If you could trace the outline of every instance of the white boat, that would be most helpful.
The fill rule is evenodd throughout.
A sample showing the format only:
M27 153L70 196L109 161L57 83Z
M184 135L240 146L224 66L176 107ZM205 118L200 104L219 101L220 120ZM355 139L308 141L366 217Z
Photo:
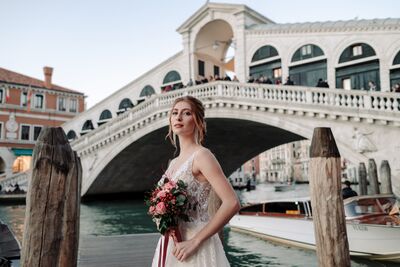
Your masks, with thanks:
M371 196L360 196L349 198L344 201L346 217L347 233L349 243L350 255L376 260L386 260L400 262L400 218L394 215L390 216L389 212L395 204L396 200L393 195L375 195ZM242 208L239 213L232 218L229 224L233 230L248 233L262 238L281 243L308 249L315 249L315 243L314 228L312 218L311 203L309 198L301 198L303 199L271 201L250 205Z

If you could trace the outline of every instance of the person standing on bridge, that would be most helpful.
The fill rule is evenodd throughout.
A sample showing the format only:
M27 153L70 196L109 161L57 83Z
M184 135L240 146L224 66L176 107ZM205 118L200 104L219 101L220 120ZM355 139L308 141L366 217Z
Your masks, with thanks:
M206 130L203 104L197 99L191 96L186 96L174 100L169 119L169 132L167 136L175 147L179 147L179 156L172 160L165 174L172 180L182 180L187 184L188 198L189 202L186 213L189 217L189 222L179 221L179 230L182 236L182 242L177 242L176 238L172 238L174 242L168 242L165 266L175 267L179 266L194 267L220 267L229 266L222 244L218 234L224 226L239 209L240 204L234 191L223 172L221 167L214 155L206 148L202 146ZM156 267L160 265L160 252L163 235L159 240L151 266Z

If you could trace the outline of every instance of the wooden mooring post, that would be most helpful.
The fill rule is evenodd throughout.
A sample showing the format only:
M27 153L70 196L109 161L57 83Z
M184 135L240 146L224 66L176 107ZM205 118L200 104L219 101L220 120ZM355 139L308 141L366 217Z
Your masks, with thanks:
M380 190L379 185L377 171L377 167L374 159L369 159L368 162L368 178L370 186L369 189L369 194L372 195L376 194L380 194Z
M364 163L362 162L360 163L359 164L358 172L359 180L359 194L362 195L367 195L368 193L367 175L366 167Z
M36 143L33 155L33 169L28 191L25 220L25 226L22 249L21 266L26 267L38 266L45 267L77 267L79 230L80 187L82 170L80 161L76 153L72 151L67 138L62 128L43 128Z
M340 155L330 128L315 128L310 149L310 181L311 201L313 213L313 217L318 263L319 267L346 267L350 266L350 259L343 202L341 187L341 168Z
M381 163L379 171L379 175L381 182L381 193L384 194L393 194L391 179L391 171L388 160L383 160Z

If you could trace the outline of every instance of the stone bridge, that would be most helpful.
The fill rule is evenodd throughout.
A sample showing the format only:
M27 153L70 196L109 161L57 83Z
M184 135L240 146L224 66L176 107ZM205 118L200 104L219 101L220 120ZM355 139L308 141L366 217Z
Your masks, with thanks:
M140 192L149 189L167 168L168 160L174 157L174 147L165 139L168 129L168 117L170 108L175 98L186 95L192 95L202 100L206 108L207 131L206 144L215 154L227 175L231 173L247 160L270 148L293 141L311 138L315 127L331 127L341 155L352 163L367 162L368 158L374 158L378 165L383 158L389 161L394 177L393 183L397 191L400 185L400 161L398 155L400 148L400 94L364 91L261 84L250 84L219 81L152 96L132 109L124 113L70 143L81 158L83 171L82 195ZM79 116L80 123L68 122L62 126L66 132L73 130L79 132L73 125L81 125L86 118Z

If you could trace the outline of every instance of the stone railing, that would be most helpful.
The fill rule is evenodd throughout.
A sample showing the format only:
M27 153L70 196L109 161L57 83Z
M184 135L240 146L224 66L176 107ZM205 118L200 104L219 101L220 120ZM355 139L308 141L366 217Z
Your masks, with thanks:
M23 185L27 185L28 179L28 177L30 172L29 170L24 172L14 174L4 179L2 179L0 180L0 184L3 190L10 185L16 185L14 184Z
M261 105L270 105L283 106L289 109L296 109L300 112L312 110L316 112L326 113L335 109L339 113L345 112L349 116L361 117L370 121L372 115L377 119L389 122L396 126L400 126L400 93L392 93L364 91L322 88L295 86L239 83L219 81L195 86L162 94L155 95L126 112L113 119L74 141L71 144L74 149L79 151L90 145L96 144L100 142L106 143L125 135L132 130L142 127L153 120L162 116L167 116L169 109L176 98L186 95L191 95L200 99L209 104L224 102L243 103L257 107Z

